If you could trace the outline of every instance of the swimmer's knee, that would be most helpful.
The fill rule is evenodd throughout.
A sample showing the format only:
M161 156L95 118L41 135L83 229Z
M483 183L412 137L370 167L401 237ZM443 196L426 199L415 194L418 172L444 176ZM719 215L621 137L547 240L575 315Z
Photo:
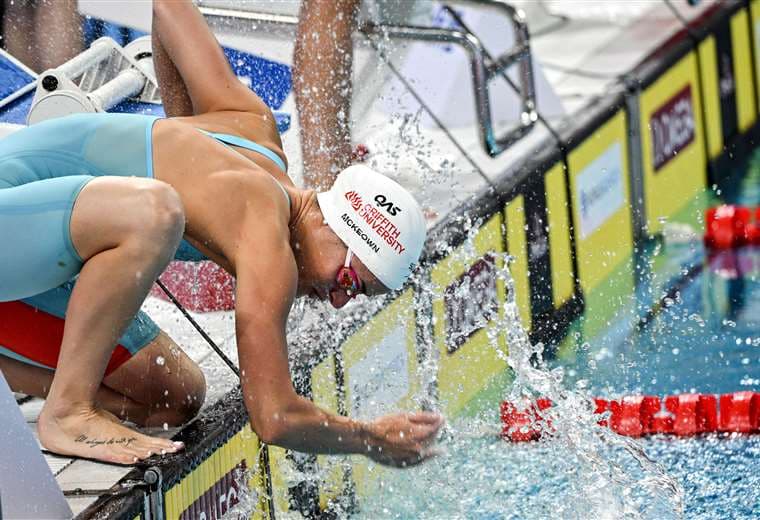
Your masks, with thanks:
M134 243L142 249L149 249L156 254L164 253L172 256L183 236L185 224L185 216L183 206L180 198L176 191L168 184L158 181L143 184L139 189L139 212L138 221L134 223Z
M180 426L188 422L198 415L205 401L206 389L206 381L203 373L197 365L193 364L188 367L183 367L183 373L181 385L181 389L175 393L175 397L171 402L167 402L162 405L167 408L166 413L162 414L169 426Z
M181 200L176 190L166 183L156 181L152 183L144 190L145 208L147 213L145 225L150 232L158 234L166 238L172 239L178 243L184 231L185 221L184 211Z
M200 411L204 403L206 394L206 380L201 368L194 364L186 370L186 377L184 382L186 394L179 408L181 422L187 422L196 416Z

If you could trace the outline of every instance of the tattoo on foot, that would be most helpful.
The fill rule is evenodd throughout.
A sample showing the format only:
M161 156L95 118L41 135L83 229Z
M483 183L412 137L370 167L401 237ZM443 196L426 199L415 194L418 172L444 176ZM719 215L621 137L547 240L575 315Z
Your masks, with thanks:
M92 448L99 446L106 445L114 445L118 444L121 445L128 446L134 441L138 439L135 437L127 437L104 439L96 439L90 438L83 434L79 435L73 442L79 443L83 443L87 445Z

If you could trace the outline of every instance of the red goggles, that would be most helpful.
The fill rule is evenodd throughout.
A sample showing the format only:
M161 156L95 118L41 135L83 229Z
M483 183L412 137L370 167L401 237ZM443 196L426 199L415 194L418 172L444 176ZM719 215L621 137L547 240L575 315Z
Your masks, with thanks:
M346 292L349 297L353 298L358 294L362 292L362 282L353 268L350 264L352 259L352 251L348 249L345 261L343 266L339 268L336 277L336 282L338 287Z

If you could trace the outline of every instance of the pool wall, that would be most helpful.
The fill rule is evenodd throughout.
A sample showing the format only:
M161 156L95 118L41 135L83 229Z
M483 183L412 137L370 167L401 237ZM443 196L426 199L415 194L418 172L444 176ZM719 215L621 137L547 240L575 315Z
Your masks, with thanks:
M696 22L676 34L607 92L557 127L561 140L547 139L528 162L470 200L432 229L426 246L423 272L417 281L387 299L387 305L342 340L340 347L311 369L302 369L300 391L328 410L360 419L391 410L419 408L419 395L436 395L437 406L450 418L474 415L484 410L495 411L511 375L489 342L489 332L502 308L506 290L493 274L504 251L515 257L510 266L522 320L533 341L544 341L555 356L571 356L577 345L618 321L633 324L637 316L623 311L646 278L652 306L681 270L678 265L654 262L643 275L635 262L642 248L661 238L665 223L686 223L701 233L708 188L723 181L757 144L760 68L760 0L731 0L719 3ZM253 491L254 518L273 518L299 510L306 518L331 517L335 500L344 511L378 489L384 470L361 457L312 457L261 445L248 424L240 394L235 391L180 435L193 447L187 453L152 469L156 483L137 486L130 492L104 496L79 518L209 518L218 516L245 480ZM299 482L296 471L319 466L317 481ZM143 482L145 467L124 479ZM251 474L234 480L235 468L245 467ZM451 244L454 248L444 252L436 244ZM428 366L436 367L435 377L429 377Z

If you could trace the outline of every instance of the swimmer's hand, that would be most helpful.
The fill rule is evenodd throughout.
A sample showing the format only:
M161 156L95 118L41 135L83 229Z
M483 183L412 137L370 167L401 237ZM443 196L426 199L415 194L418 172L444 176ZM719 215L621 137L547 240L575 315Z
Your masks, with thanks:
M367 424L365 442L368 456L375 461L386 465L398 467L407 467L416 465L436 455L437 451L432 447L437 435L444 422L444 418L440 414L431 412L419 412L395 414L381 417Z

